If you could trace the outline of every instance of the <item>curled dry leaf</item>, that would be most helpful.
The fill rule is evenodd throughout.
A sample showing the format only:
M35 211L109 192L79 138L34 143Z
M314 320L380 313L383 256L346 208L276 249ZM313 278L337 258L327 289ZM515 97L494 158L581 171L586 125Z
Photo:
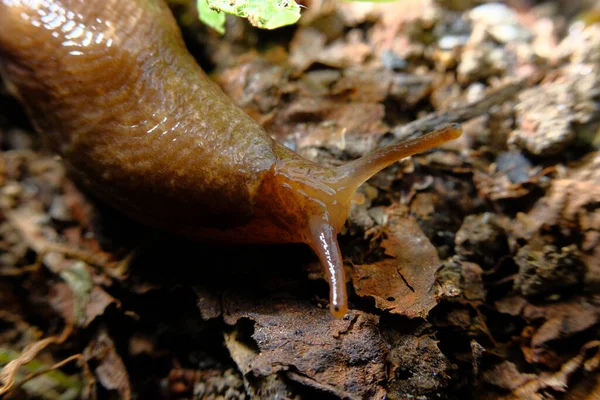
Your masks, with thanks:
M120 308L120 302L110 295L104 290L98 286L93 286L89 292L85 294L85 298L75 295L66 283L59 282L53 286L51 294L48 299L53 308L59 312L65 321L74 321L76 318L80 326L87 327L97 317L103 314L106 309L109 305L114 304Z
M483 379L488 383L503 389L509 390L513 390L538 377L534 374L523 373L519 371L516 365L512 362L508 361L504 361L491 369L483 373Z
M297 32L290 45L290 55L289 62L296 72L300 73L307 69L313 64L317 62L335 68L343 68L356 65L361 65L371 52L371 48L363 41L361 32L358 30L352 30L343 38L338 39L327 45L327 38L325 34L314 28L308 28L302 27Z
M547 185L549 180L547 176L554 171L554 168L550 167L538 171L534 174L525 180L514 182L506 171L497 171L493 173L489 173L474 169L474 182L478 190L482 197L488 198L493 201L512 200L527 198L532 192ZM517 177L518 180L523 177Z
M534 379L529 380L523 385L518 387L509 395L501 398L504 400L542 400L547 399L543 391L549 389L560 392L565 392L569 385L569 381L575 373L582 370L586 373L597 371L600 360L600 341L592 341L585 344L577 355L562 365L560 369L554 373L550 373L544 372Z
M556 362L557 358L554 352L556 348L556 343L566 341L578 334L593 329L600 319L600 310L597 303L597 299L581 297L561 302L535 305L528 302L526 298L519 296L511 296L495 302L498 311L513 316L521 316L529 325L523 330L522 335L524 342L521 347L525 360L530 363L541 363L549 366Z
M435 248L424 234L413 217L408 217L397 213L395 208L388 209L389 221L384 230L385 238L380 245L385 251L385 259L372 264L358 265L353 267L352 280L357 294L364 297L372 297L375 301L378 308L397 314L405 315L409 317L425 317L428 313L437 303L436 293L434 285L436 280L436 272L441 264Z
M528 214L519 214L513 230L516 235L529 239L535 235L542 227L550 227L557 226L565 231L574 230L582 232L584 236L582 250L588 251L600 244L600 182L600 153L594 153L578 164L573 166L568 169L565 177L553 181L547 195L538 201Z
M600 311L597 306L584 299L577 299L577 300L544 306L538 306L530 305L525 307L524 312L525 318L531 320L542 318L546 320L540 327L532 338L531 346L536 347L542 347L549 341L566 338L590 328L596 324L600 316Z
M236 364L245 375L251 374L255 377L265 377L285 371L288 377L310 387L332 393L342 398L355 399L383 399L385 391L381 383L386 377L385 365L386 347L378 328L379 317L359 311L351 311L344 319L333 319L326 309L320 309L307 302L267 299L263 301L231 294L225 297L224 310L225 323L235 326L235 331L227 336L226 343ZM249 343L243 341L239 320L250 320L254 326Z
M117 391L120 399L127 400L131 398L131 390L129 377L124 364L115 347L115 344L106 331L100 330L95 339L91 341L84 351L84 357L91 366L94 373L100 383L107 389L113 391Z
M39 222L44 220L44 216L38 211L29 207L23 207L9 212L5 215L8 221L19 233L30 248L38 254L38 259L36 262L36 266L43 262L52 273L59 274L67 269L73 264L66 259L73 258L101 268L106 275L111 277L120 278L124 275L124 272L135 253L132 253L124 259L120 261L113 261L108 253L104 253L99 251L93 252L78 249L74 247L56 243L48 239L48 237L57 237L57 232L46 226L42 226Z
M251 115L258 113L265 114L271 111L279 104L281 96L287 84L287 78L286 71L280 66L272 63L255 53L249 53L237 59L234 68L229 69L218 75L218 83L229 96L234 99L238 105Z

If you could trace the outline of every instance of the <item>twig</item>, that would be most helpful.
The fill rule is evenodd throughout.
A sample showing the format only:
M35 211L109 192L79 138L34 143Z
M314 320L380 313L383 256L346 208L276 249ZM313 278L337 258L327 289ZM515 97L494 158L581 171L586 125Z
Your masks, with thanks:
M82 354L78 354L70 355L69 357L50 366L37 371L31 373L21 380L18 384L19 388L21 386L30 380L42 375L46 374L48 372L58 369L72 361L81 359L83 360L87 369L87 364L84 359Z
M36 357L38 353L51 344L59 344L65 341L71 333L73 329L72 325L67 325L61 335L57 336L52 336L27 345L23 350L19 357L9 362L0 372L0 395L7 393L13 386L15 382L15 378L20 367L32 361Z
M426 133L452 123L461 123L486 113L494 106L501 104L512 98L522 90L530 83L530 79L523 79L508 84L488 95L482 99L451 110L439 113L433 113L407 124L396 127L392 129L391 134L381 137L376 147L380 148L409 139L418 137Z
M395 127L387 134L377 137L373 135L357 135L348 140L343 148L328 146L324 152L323 147L315 146L307 146L304 150L312 148L320 152L321 163L339 166L339 159L360 157L375 150L399 143L405 140L418 137L424 134L454 123L462 123L476 117L486 114L494 106L499 105L513 98L525 88L541 79L541 75L533 77L525 78L509 83L487 95L484 98L446 112L435 112L407 124L399 125Z

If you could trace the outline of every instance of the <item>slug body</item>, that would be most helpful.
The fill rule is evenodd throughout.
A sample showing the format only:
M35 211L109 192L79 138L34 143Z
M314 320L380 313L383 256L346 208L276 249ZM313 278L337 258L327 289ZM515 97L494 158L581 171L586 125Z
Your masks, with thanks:
M348 311L342 261L336 237L347 217L351 198L360 184L391 163L460 136L459 127L448 127L414 140L385 148L336 169L322 167L303 158L275 141L255 122L240 109L208 78L185 48L178 26L163 0L109 0L94 2L79 0L0 0L0 70L9 88L22 102L34 125L55 152L60 155L77 181L108 204L144 224L196 239L244 243L307 243L317 252L330 284L330 307L334 316L342 316Z

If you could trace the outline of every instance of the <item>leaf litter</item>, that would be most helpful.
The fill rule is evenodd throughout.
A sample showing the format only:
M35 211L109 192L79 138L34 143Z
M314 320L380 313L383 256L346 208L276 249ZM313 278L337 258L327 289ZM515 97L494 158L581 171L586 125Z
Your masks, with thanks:
M317 162L337 165L389 144L420 135L447 123L462 122L466 131L461 140L389 167L361 189L365 202L355 206L340 238L349 280L351 311L343 320L332 320L327 311L327 287L312 253L299 246L221 249L175 240L136 226L77 190L58 161L45 153L14 99L0 93L0 361L2 384L19 396L42 397L41 386L83 398L164 398L241 399L382 398L591 399L600 396L598 343L600 307L597 288L600 281L599 49L598 11L581 2L545 4L412 1L379 4L306 0L299 24L284 31L260 32L239 19L228 21L226 36L217 36L194 23L181 26L193 49L204 48L198 57L214 67L210 74L239 105L281 142ZM64 339L56 331L72 324L73 332ZM174 8L184 22L187 8L179 4ZM36 387L27 385L44 376L50 379Z

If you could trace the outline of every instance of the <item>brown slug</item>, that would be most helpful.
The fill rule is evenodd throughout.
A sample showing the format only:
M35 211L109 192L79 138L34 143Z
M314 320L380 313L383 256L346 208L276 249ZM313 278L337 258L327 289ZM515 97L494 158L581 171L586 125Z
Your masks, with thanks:
M302 242L311 246L319 257L330 285L330 310L335 317L342 317L347 311L347 297L342 260L336 236L345 222L355 190L370 177L393 162L439 145L460 135L459 126L448 127L416 139L382 149L337 168L325 168L305 159L272 139L262 128L231 101L204 73L186 49L176 22L163 0L0 0L0 70L9 88L22 102L35 127L53 150L60 155L77 181L105 202L141 223L193 239L237 243L281 243Z

